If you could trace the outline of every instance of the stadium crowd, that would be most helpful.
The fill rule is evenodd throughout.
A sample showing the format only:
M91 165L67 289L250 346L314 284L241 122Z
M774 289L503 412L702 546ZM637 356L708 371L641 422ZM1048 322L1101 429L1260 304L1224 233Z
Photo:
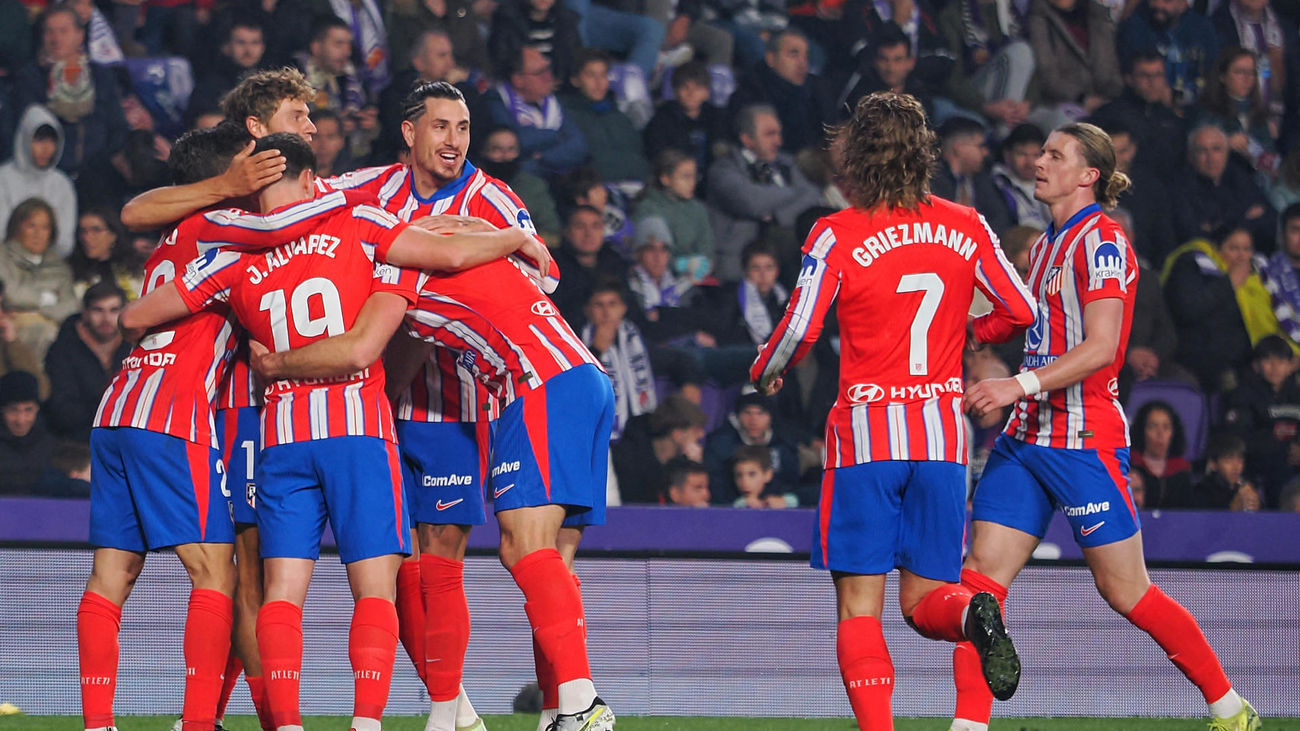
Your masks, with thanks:
M465 94L475 124L471 162L518 192L563 273L554 304L610 372L616 396L610 502L780 508L813 504L823 464L822 426L836 396L839 342L833 322L789 387L773 398L742 392L749 366L779 320L799 274L799 248L816 218L849 205L836 186L824 134L872 90L906 91L921 100L939 134L939 161L930 189L981 211L1024 276L1030 246L1050 219L1034 196L1034 162L1048 130L1084 118L1111 133L1122 169L1135 183L1116 209L1143 267L1120 396L1148 394L1132 412L1134 500L1147 508L1300 510L1300 5L1269 0L872 0L499 0L74 0L64 3L0 0L0 381L0 494L88 495L89 431L101 395L130 349L117 328L118 311L141 290L141 268L161 233L126 229L119 214L131 196L168 183L165 162L177 134L220 122L219 100L248 71L293 64L315 88L312 143L322 176L404 160L401 99L415 81L451 81ZM967 383L1017 372L1021 342L967 354ZM1002 411L969 423L975 477L1007 415Z

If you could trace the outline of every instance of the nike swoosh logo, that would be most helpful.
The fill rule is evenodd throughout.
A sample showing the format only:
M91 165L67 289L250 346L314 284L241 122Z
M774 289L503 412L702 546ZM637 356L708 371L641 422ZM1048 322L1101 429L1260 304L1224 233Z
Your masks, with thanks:
M514 487L516 483L512 483L508 485L499 489L494 489L493 497L495 499L499 497L507 491Z
M1105 521L1101 521L1101 522L1089 527L1081 529L1081 536L1087 536L1094 532L1098 529L1103 525L1104 525Z
M462 502L463 502L463 498L446 503L440 500L436 504L436 509L440 511L448 509Z

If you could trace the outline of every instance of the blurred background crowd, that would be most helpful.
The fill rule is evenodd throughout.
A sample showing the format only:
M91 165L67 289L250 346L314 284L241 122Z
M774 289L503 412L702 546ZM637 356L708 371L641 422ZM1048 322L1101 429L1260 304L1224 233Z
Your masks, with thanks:
M776 399L742 392L748 366L780 318L799 272L800 244L816 218L845 207L825 150L826 126L845 119L858 98L877 90L907 91L922 100L939 134L940 158L932 192L980 210L1023 275L1031 243L1050 223L1046 209L1033 199L1034 162L1046 132L1067 121L1091 120L1112 134L1121 167L1135 182L1115 212L1141 259L1137 304L1120 392L1132 424L1133 499L1144 508L1300 510L1300 45L1298 0L576 0L69 0L0 0L0 412L0 494L87 495L89 429L103 389L131 347L117 334L117 312L140 288L141 267L162 232L127 232L117 214L131 195L168 183L165 162L177 134L220 122L219 100L249 70L296 65L317 91L312 114L320 176L405 160L400 101L414 81L449 81L465 92L474 124L469 160L518 192L564 272L555 303L604 363L614 382L619 415L611 448L611 502L771 508L809 506L818 494L824 418L835 398L839 343L833 322ZM969 354L967 382L1017 372L1021 341ZM977 476L1005 414L971 423L972 477Z

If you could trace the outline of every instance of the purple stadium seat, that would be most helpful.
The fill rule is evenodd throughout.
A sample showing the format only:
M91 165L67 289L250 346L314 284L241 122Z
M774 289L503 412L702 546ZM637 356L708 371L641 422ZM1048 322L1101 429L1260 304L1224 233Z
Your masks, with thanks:
M1183 456L1194 461L1203 455L1209 428L1209 410L1206 397L1196 387L1183 382L1151 380L1135 383L1132 387L1125 409L1131 423L1138 410L1149 401L1164 401L1170 405L1183 424L1187 441L1187 447Z

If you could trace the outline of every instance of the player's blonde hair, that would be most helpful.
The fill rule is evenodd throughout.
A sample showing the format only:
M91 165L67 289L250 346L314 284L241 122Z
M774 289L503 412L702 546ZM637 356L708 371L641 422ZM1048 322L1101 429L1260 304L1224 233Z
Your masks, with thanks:
M928 127L924 108L914 96L890 92L877 92L863 97L858 103L851 118L832 129L831 153L841 187L856 207L871 208L881 204L913 210L928 200L930 174L936 160L936 140L934 132Z
M259 71L245 77L221 100L221 109L226 118L242 127L247 119L251 115L267 125L283 100L291 99L310 104L315 100L315 90L299 70L289 67Z
M1115 207L1119 196L1132 185L1128 176L1118 170L1113 143L1108 133L1094 125L1086 123L1071 123L1058 128L1054 131L1071 137L1078 142L1086 165L1099 170L1099 178L1093 186L1094 197L1101 207L1108 210Z

